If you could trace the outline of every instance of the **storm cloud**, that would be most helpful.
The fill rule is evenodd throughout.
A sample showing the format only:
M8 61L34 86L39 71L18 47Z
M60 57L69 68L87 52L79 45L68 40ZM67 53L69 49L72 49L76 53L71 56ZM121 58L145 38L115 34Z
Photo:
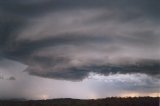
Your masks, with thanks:
M48 78L62 79L69 80L81 80L87 77L91 72L106 75L120 73L126 74L127 73L142 73L150 76L159 77L160 63L160 42L159 6L160 2L156 0L123 0L119 1L103 0L55 0L30 0L26 1L16 0L13 1L7 0L5 1L0 1L0 57L12 60L17 61L28 66L24 71L30 73L28 74Z

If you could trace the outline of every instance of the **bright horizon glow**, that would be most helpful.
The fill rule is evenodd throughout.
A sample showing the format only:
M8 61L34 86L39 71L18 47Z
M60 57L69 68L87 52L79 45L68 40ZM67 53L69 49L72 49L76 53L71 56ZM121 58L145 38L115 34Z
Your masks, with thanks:
M146 84L139 81L144 80L148 80L149 77L144 74L122 74L113 75L111 74L108 76L106 76L98 74L91 73L89 77L80 82L74 82L59 80L48 79L36 77L35 76L33 81L35 81L39 80L44 87L40 88L43 89L45 89L46 93L41 91L38 93L33 92L38 95L40 96L32 97L32 99L39 100L39 99L43 100L59 98L64 98L83 99L95 99L111 97L144 97L142 96L158 97L159 93L153 93L149 91L145 92L135 91L126 91L124 87L123 88L123 84L130 86L135 83L136 83L136 86L140 86L140 84ZM98 88L102 86L98 86L101 85L106 85L102 87L104 88L102 90ZM66 92L69 90L73 91L72 92L71 94ZM120 83L122 83L122 86L116 84L117 82ZM62 86L61 87L55 84L59 84L58 83ZM137 77L137 75L140 77L136 79L134 78ZM36 89L37 88L36 84L34 89ZM55 95L62 95L60 96L53 96ZM40 85L37 90L38 90L41 86ZM78 90L79 92L76 91ZM61 92L63 93L58 93ZM115 91L115 95L114 93Z

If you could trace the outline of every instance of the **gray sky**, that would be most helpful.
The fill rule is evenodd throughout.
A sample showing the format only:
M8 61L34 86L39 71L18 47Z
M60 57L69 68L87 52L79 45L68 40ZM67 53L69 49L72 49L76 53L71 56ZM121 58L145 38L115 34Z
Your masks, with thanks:
M63 97L78 98L98 98L110 96L157 96L160 80L160 41L159 6L160 2L156 0L120 0L122 1L112 0L30 0L26 1L18 0L8 0L4 1L0 1L0 85L1 83L0 90L1 98L10 98L15 97L20 98L22 97L32 99L59 98Z

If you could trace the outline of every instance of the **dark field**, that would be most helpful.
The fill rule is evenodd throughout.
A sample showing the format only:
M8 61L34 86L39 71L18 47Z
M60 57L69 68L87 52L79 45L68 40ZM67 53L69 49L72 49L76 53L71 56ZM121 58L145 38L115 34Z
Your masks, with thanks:
M26 101L10 100L1 100L0 102L0 106L159 106L159 98L157 97L151 98L153 97L142 97L126 98L117 98L113 97L113 98L100 99L94 100L95 99L88 100L72 99L61 99L45 100L34 100Z

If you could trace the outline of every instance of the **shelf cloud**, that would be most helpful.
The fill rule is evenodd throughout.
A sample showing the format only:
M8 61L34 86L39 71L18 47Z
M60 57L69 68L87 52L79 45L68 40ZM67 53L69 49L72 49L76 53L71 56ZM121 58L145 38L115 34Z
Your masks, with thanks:
M75 93L71 93L71 95L56 94L55 97L65 97L66 95L70 97L91 98L88 96L94 94L98 97L111 96L122 96L119 92L123 91L125 93L124 89L129 92L137 92L141 95L150 95L157 92L160 75L160 24L159 17L160 19L159 9L160 1L154 0L121 0L117 1L109 0L26 0L28 1L16 0L13 1L9 0L1 1L0 2L0 81L4 86L0 88L0 93L9 95L9 91L16 95L20 92L22 96L29 94L31 98L41 98L37 95L50 95L51 89L57 86L57 90L62 90L67 84ZM10 90L8 86L7 83L13 83L17 86L14 89ZM42 88L47 89L44 94L41 88L39 82L44 82ZM88 88L84 90L81 84L85 84ZM13 91L21 86L22 91ZM36 97L33 97L33 91L37 92ZM112 92L112 88L116 94L111 94L107 92ZM6 77L1 75L1 73L8 76L6 81ZM81 95L82 92L86 92L86 95ZM79 95L75 89L79 89ZM4 88L7 92L2 92ZM140 90L142 87L144 91ZM52 87L52 81L54 82ZM76 93L79 96L75 96ZM51 95L49 96L53 97L55 96Z
M109 73L145 73L150 75L159 74L160 64L160 51L159 46L160 36L159 27L158 1L130 1L124 0L115 2L110 0L105 1L103 0L93 0L95 1L87 0L76 1L68 0L69 1L61 0L51 0L43 1L45 0L37 1L38 0L31 1L31 0L23 2L19 0L12 1L6 0L8 1L1 1L0 14L0 28L1 26L0 35L0 57L18 61L29 66L25 71L30 73L32 75L37 75L43 77L69 79L83 79L91 72L104 74Z

